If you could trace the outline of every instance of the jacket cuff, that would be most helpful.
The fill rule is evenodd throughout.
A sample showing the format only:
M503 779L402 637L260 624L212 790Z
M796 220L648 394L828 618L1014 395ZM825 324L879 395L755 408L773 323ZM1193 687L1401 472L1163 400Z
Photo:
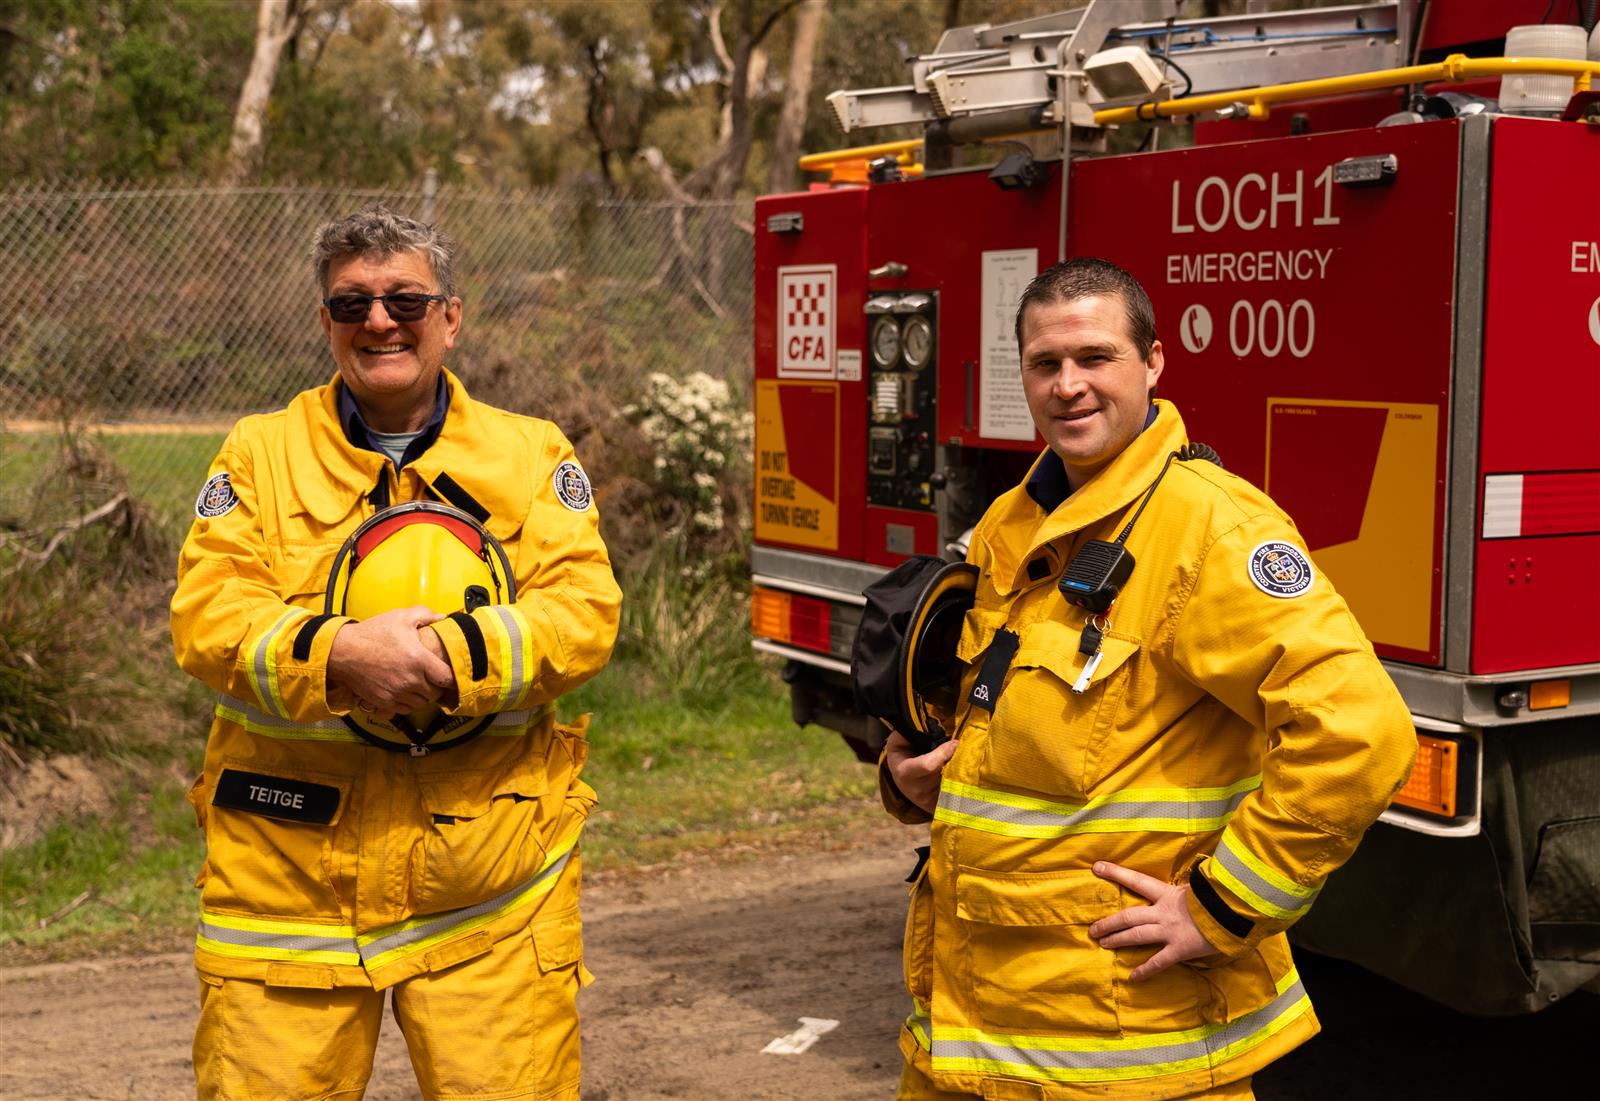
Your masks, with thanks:
M306 678L310 694L309 706L314 710L336 715L348 714L355 707L355 694L343 685L333 685L328 678L329 657L335 637L342 627L356 621L348 616L318 615L310 618L297 630L290 655L298 666L303 663L312 674Z
M489 670L488 643L480 625L467 612L458 612L428 625L440 639L455 677L455 694L458 701L466 703L485 688Z
M267 713L297 721L315 720L337 712L335 708L350 693L333 690L331 699L327 672L329 656L335 635L351 618L343 616L313 614L293 609L250 643L241 663L252 692Z
M920 807L910 801L897 787L888 768L885 749L880 755L878 766L878 774L880 798L886 811L892 816L903 823L910 824L918 824L930 822L933 817Z
M1200 933L1217 950L1216 957L1204 957L1192 962L1201 965L1231 961L1247 952L1277 928L1246 908L1235 898L1206 874L1205 867L1211 859L1207 857L1196 861L1191 867L1187 877L1188 891L1184 899L1190 915Z

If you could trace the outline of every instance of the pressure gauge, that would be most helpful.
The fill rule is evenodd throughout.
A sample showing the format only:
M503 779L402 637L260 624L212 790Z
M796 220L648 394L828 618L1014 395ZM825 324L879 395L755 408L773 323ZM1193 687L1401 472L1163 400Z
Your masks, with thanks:
M910 368L919 370L929 363L933 349L934 339L931 324L925 315L917 314L909 317L904 323L902 334L905 361Z
M870 336L871 351L875 365L883 369L893 366L899 357L901 349L901 333L899 323L893 316L881 315L874 321Z

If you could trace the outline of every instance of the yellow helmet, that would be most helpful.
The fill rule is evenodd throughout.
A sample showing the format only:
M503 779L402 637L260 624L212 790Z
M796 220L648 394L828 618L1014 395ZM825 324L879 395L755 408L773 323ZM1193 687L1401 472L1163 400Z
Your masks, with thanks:
M453 507L432 502L412 502L385 509L368 519L346 540L335 559L326 588L325 612L364 620L391 610L421 605L442 616L490 605L515 603L515 592L508 558L498 541L473 517ZM388 720L364 713L352 713L343 719L358 735L382 747L419 755L457 745L480 733L494 717L447 716L433 706Z

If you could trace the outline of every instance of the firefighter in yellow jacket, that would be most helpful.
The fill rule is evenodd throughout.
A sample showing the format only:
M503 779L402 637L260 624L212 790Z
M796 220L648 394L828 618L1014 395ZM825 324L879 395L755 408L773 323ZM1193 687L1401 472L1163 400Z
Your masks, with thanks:
M906 821L933 819L930 857L913 890L905 943L905 970L914 1008L902 1032L902 1099L1250 1098L1249 1076L1319 1029L1284 936L1404 781L1416 746L1408 712L1345 604L1311 561L1293 524L1262 492L1208 460L1175 454L1189 441L1176 408L1152 397L1164 364L1149 300L1135 279L1106 261L1079 258L1044 271L1021 296L1017 324L1024 387L1033 420L1048 446L1025 479L991 506L973 534L969 559L980 571L957 654L968 666L955 723L958 737L919 757L893 734L880 772L887 807ZM1119 545L1134 561L1103 613L1092 610Z
M578 777L586 753L585 722L557 723L553 702L602 668L614 642L620 598L600 535L588 480L556 425L478 404L442 365L462 326L449 241L435 229L376 206L322 227L314 243L323 327L339 373L329 385L299 394L284 411L241 419L212 464L181 559L171 621L178 663L218 693L203 774L190 794L207 839L196 956L202 1001L193 1059L201 1098L304 1099L362 1095L388 990L425 1097L578 1099L577 988L585 982L578 908L578 835L595 795ZM443 501L501 545L512 591L446 617L418 605L357 619L326 610L325 589L342 542L380 509L417 500ZM436 751L392 752L362 736L375 722L432 709L480 718L481 735Z

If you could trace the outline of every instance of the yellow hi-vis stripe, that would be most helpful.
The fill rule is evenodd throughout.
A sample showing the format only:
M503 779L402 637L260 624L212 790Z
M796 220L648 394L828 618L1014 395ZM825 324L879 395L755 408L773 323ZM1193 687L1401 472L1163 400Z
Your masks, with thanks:
M1098 797L1081 804L1064 803L944 780L935 814L936 820L1003 836L1045 839L1081 834L1132 832L1204 833L1222 828L1245 797L1260 786L1262 777L1258 774L1223 787L1187 788L1134 788Z
M228 696L220 696L214 710L214 716L234 724L253 734L280 739L340 742L361 744L361 739L337 720L325 720L309 723L301 723L268 715L241 701Z
M1297 975L1292 973L1278 984L1281 993L1264 1007L1226 1024L1207 1025L1183 1031L1114 1038L1055 1036L1028 1036L987 1032L977 1029L932 1027L932 1065L936 1072L1001 1074L1050 1082L1110 1082L1204 1070L1228 1061L1260 1045L1298 1020L1311 1006Z
M202 910L196 941L199 948L218 955L246 959L359 966L360 960L353 927L236 916Z
M299 608L289 608L249 649L249 658L252 676L252 688L263 711L287 717L287 712L278 686L277 667L278 641L291 622L309 617L312 613Z
M526 883L476 905L445 913L410 919L358 937L362 961L370 971L424 951L442 942L487 924L544 896L554 889L578 840L577 832L549 852L538 873Z
M1320 887L1306 887L1294 882L1268 866L1257 856L1244 847L1239 838L1230 829L1225 831L1212 858L1202 870L1261 913L1283 920L1294 920L1304 913L1320 891Z
M931 1052L932 1046L930 1031L932 1024L929 1010L913 998L913 1011L906 1019L906 1026L921 1049L926 1052Z
M555 887L577 844L577 832L551 851L536 874L526 883L478 904L445 913L415 918L358 937L352 927L266 918L241 917L202 911L196 946L215 954L244 959L363 966L370 972L489 923L549 893Z

